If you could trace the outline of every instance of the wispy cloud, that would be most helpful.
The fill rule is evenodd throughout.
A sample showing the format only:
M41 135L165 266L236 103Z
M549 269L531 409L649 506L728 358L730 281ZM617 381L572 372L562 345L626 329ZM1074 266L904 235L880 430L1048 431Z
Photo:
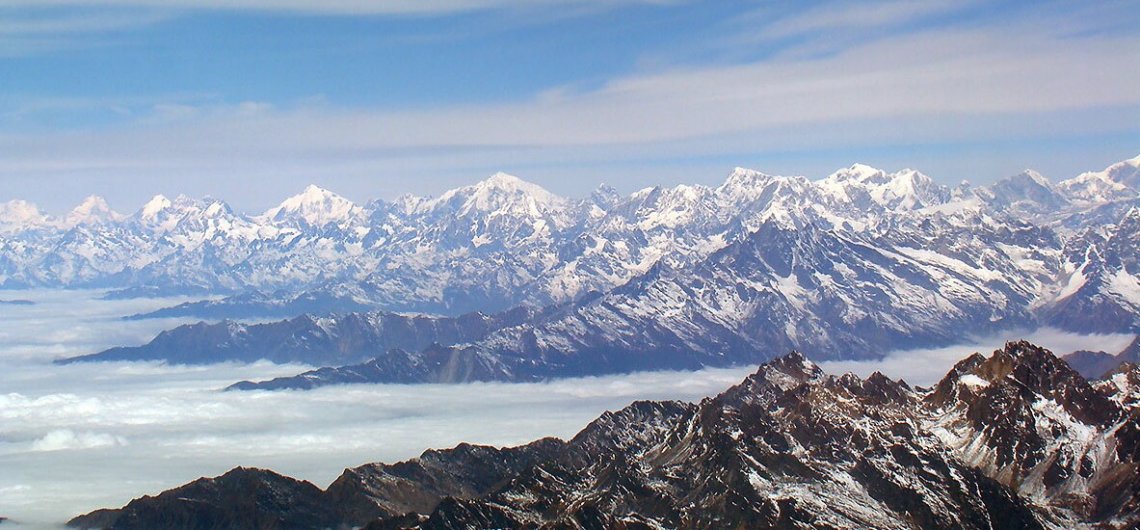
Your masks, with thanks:
M0 20L0 36L56 35L61 34L104 32L120 30L153 24L169 19L171 15L153 11L133 12L100 13L85 13L81 14L69 13L47 14L42 12L21 16L10 16Z
M497 169L531 168L541 175L561 168L706 158L738 153L849 149L887 145L928 145L959 142L997 142L1136 133L1140 112L1140 35L1133 31L1112 31L1112 19L1135 19L1124 6L1109 6L1102 12L1063 5L1045 10L1021 10L995 18L969 18L965 23L913 24L958 8L944 2L830 5L758 24L755 33L766 38L813 33L849 32L872 35L821 55L810 53L821 39L798 40L782 53L748 61L710 65L660 65L650 70L617 76L599 85L553 86L530 97L506 102L461 104L444 103L407 110L328 103L175 99L121 106L119 114L103 110L115 127L44 132L21 127L42 111L17 98L0 105L0 165L0 196L22 197L22 190L39 189L47 196L62 196L53 184L73 186L77 177L100 183L149 182L157 184L109 187L149 194L175 187L190 194L213 194L255 209L268 206L266 195L237 180L271 178L291 188L318 181L360 198L375 198L377 191L429 193ZM421 10L515 8L517 3L490 1L414 3ZM317 8L317 2L234 2L244 8ZM412 3L332 2L330 10L382 5L387 10L413 9ZM151 2L75 2L55 4L141 6ZM907 31L888 31L895 25L909 26Z
M680 68L616 78L596 89L555 88L523 102L441 106L406 111L338 107L334 105L271 107L255 102L226 105L155 105L144 120L105 132L0 136L0 176L50 175L62 160L94 167L120 167L138 174L148 165L153 173L180 167L190 173L213 169L307 171L319 176L330 163L408 169L423 161L422 173L438 172L446 166L518 162L557 165L579 160L672 156L706 156L729 152L898 143L919 143L1134 131L1140 104L1140 34L1110 34L1079 38L1055 35L1040 19L1012 26L940 29L879 39L821 58L779 58L744 64Z
M59 7L102 8L110 7L230 11L278 11L317 14L435 15L497 9L514 9L539 10L554 7L566 8L583 7L603 7L624 4L655 4L674 3L667 0L421 0L185 0L0 0L0 7L32 7L36 8Z
M941 0L919 1L892 0L875 2L824 2L808 9L785 14L763 7L738 17L736 24L750 31L742 31L740 36L748 36L754 39L776 39L813 34L858 31L873 35L946 14L970 9L977 1L956 1Z

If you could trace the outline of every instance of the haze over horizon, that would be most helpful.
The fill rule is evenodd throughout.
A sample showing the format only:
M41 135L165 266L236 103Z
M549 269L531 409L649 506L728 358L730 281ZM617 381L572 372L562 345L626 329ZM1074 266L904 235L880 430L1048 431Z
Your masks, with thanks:
M913 2L724 4L707 2L558 0L530 3L492 0L407 2L248 0L236 2L162 2L147 0L8 0L0 2L0 169L0 201L25 198L51 213L65 212L90 194L102 195L119 211L129 212L155 194L220 197L238 210L259 213L312 182L358 202L404 194L435 195L503 170L569 197L582 197L603 181L626 193L650 185L718 184L734 166L816 179L857 162L892 171L913 167L951 186L964 179L980 185L1032 168L1057 181L1133 157L1140 151L1140 31L1140 14L1128 3Z

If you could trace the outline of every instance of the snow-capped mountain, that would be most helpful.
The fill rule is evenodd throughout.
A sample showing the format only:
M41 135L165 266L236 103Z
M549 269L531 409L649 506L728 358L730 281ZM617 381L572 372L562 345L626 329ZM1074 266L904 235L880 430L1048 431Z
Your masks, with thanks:
M261 218L271 224L282 226L292 225L300 229L321 229L330 223L341 225L351 222L363 214L363 209L350 201L330 191L311 184L300 193L283 201L279 206L267 210Z
M0 204L0 233L11 233L26 232L48 226L48 217L40 211L36 205L23 200L15 199Z
M570 440L542 439L520 447L499 449L464 444L397 464L369 464L347 470L325 491L268 471L242 468L153 496L136 499L121 509L97 511L70 521L77 528L199 528L219 520L240 528L271 519L280 527L361 527L369 529L564 528L683 528L1126 529L1140 524L1140 412L1135 406L1140 373L1133 366L1094 386L1046 350L1018 341L986 357L976 354L960 362L932 389L915 388L877 373L864 379L851 374L830 376L797 352L775 359L724 393L696 404L677 402L636 402L623 409L604 413Z
M1140 156L1114 164L1102 171L1083 173L1074 178L1062 182L1057 186L1065 196L1072 202L1086 206L1102 204L1108 202L1125 199L1136 198L1140 189Z
M944 203L951 198L950 190L943 186L937 184L929 177L915 170L907 169L894 173L887 173L882 170L861 164L856 164L848 168L840 170L817 183L821 190L835 202L864 210L878 208L895 211L910 211Z
M1140 271L1135 250L1140 244L1140 209L1131 198L1084 208L1039 174L1026 172L986 187L949 189L910 169L891 174L857 164L816 182L736 168L719 187L686 186L646 188L623 198L603 188L585 200L569 201L504 173L431 199L410 197L358 207L314 186L262 217L237 216L221 201L157 198L121 222L78 225L59 234L35 268L23 269L49 241L42 228L0 238L0 266L11 271L8 282L74 285L170 281L199 291L244 291L229 298L192 303L155 312L152 316L290 317L304 311L320 316L370 309L458 314L466 310L493 313L520 306L547 307L523 321L459 343L441 336L435 349L370 350L342 357L343 368L305 379L305 386L350 380L457 381L456 377L508 380L758 362L789 349L806 349L837 358L902 348L946 345L963 340L963 332L981 334L1046 325L1077 332L1140 332ZM246 359L255 353L201 339L202 359ZM1126 162L1099 173L1114 178L1128 174ZM436 360L446 355L463 370L444 371Z
M1070 200L1063 194L1045 177L1035 171L1027 169L1021 173L1001 180L991 185L977 190L976 194L995 210L1007 211L1020 218L1032 218L1038 216L1044 216L1061 211L1070 206Z
M567 200L511 175L499 174L433 198L407 197L358 205L314 185L259 216L238 215L221 200L156 197L130 216L118 216L97 198L87 200L65 221L52 220L25 202L8 202L0 212L0 287L94 287L141 291L152 285L168 286L166 292L281 293L281 297L348 301L348 307L454 315L475 311L494 312L525 304L536 307L570 303L629 284L642 285L670 270L677 278L698 270L711 271L722 250L763 246L762 229L778 240L774 227L811 235L796 247L797 297L778 295L789 314L814 315L819 321L844 314L848 326L862 313L921 306L926 319L965 313L983 315L990 327L1016 323L1031 325L1072 293L1076 271L1087 269L1084 249L1108 240L1108 233L1140 199L1135 183L1140 157L1054 185L1031 170L984 188L946 188L914 169L891 173L857 164L816 181L736 168L720 186L653 187L622 197L605 187L583 200ZM791 288L785 269L772 269L748 279L749 284ZM869 306L840 291L872 282L885 293ZM915 312L881 316L888 329L923 329ZM729 308L693 310L715 320L740 320L747 315L712 314ZM186 311L224 311L225 301L182 308ZM906 268L872 275L883 259ZM1097 285L1120 287L1129 280L1118 274ZM247 296L233 301L255 310Z
M104 198L92 195L86 198L66 215L63 221L63 226L70 227L81 225L108 224L122 221L125 216L111 209Z

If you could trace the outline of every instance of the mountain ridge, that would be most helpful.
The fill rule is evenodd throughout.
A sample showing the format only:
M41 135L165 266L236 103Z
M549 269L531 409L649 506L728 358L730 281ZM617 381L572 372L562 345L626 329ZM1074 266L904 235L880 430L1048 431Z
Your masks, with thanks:
M1133 365L1109 382L1092 385L1050 352L1026 342L1011 342L988 357L976 354L961 361L932 389L917 389L878 373L862 378L852 374L828 375L798 352L771 360L737 385L699 403L641 401L598 417L569 441L546 439L516 448L499 449L462 444L451 450L427 451L420 458L393 465L371 464L348 470L322 494L301 485L281 490L281 497L310 491L314 510L341 508L322 523L378 529L541 528L694 528L752 526L779 528L1129 528L1140 522L1140 409L1136 409L1140 373ZM171 517L184 511L182 498L202 509L201 521L229 511L232 504L214 504L184 486L155 497L142 497L122 508L76 517L69 525L81 528L199 528L195 522ZM287 527L314 512L291 516L271 504L247 505L242 517L278 518L279 527ZM283 484L276 475L264 471L266 483Z

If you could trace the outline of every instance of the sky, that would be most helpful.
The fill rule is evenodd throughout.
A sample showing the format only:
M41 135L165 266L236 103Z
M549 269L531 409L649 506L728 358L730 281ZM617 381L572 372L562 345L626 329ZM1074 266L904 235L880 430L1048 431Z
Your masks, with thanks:
M133 212L154 194L222 197L238 210L257 214L313 182L359 202L409 193L434 195L504 170L563 195L580 198L603 181L626 193L651 185L718 184L735 166L819 178L857 161L890 170L914 167L947 184L990 182L1032 167L1057 181L1140 155L1140 11L1134 2L971 1L791 2L624 0L0 0L0 201L25 198L58 215L91 194L103 195L119 212Z
M175 319L122 321L119 317L178 303L183 299L101 300L99 291L9 291L7 297L34 300L34 305L7 307L0 326L0 470L0 511L24 529L57 528L70 517L98 508L117 507L142 494L154 494L201 477L219 475L236 466L264 467L326 487L346 467L411 458L430 448L447 448L461 442L514 446L547 436L571 437L605 410L617 410L638 399L697 401L720 393L757 370L755 366L685 372L665 371L558 380L531 384L485 383L454 385L342 385L308 391L221 392L234 381L292 375L312 367L266 363L171 366L150 362L51 364L52 359L89 353L113 346L141 344L182 321ZM893 352L878 360L821 363L827 373L853 372L865 377L875 370L920 386L940 380L954 363L974 352L990 353L1006 340L1025 337L1060 354L1087 347L1117 353L1133 339L1132 335L1083 336L1047 330L983 338L946 348Z

